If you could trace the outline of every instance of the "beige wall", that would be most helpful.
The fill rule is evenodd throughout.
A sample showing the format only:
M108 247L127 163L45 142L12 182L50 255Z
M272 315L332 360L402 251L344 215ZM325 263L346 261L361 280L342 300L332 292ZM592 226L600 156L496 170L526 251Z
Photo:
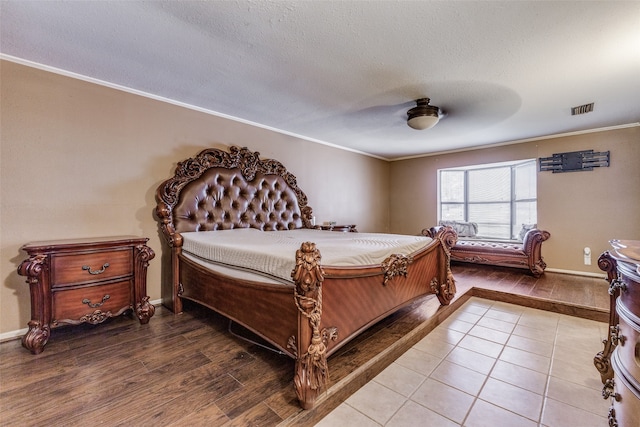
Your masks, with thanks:
M361 231L388 231L389 217L388 201L389 163L380 160L314 143L181 107L6 61L0 61L0 144L0 334L25 328L30 316L30 297L25 278L17 275L16 268L26 256L19 248L27 242L53 239L131 234L150 238L149 245L158 254L150 264L148 276L148 292L152 300L159 300L161 275L160 263L162 246L152 214L155 207L155 190L163 180L169 178L178 162L210 147L225 148L231 145L246 146L261 153L262 157L279 159L298 179L298 184L305 192L318 222L333 220L342 223L356 223Z
M393 162L391 166L391 232L412 233L424 227L435 225L437 221L437 170L443 168L531 158L548 157L556 153L586 150L610 151L610 167L597 168L592 171L565 173L537 172L538 209L538 226L551 232L551 238L543 244L543 256L549 268L577 272L602 273L597 266L597 257L609 248L608 241L612 239L625 239L640 240L640 127L636 127L550 139L491 148ZM584 246L592 249L592 265L584 266L583 253ZM418 188L406 184L413 182L420 183Z

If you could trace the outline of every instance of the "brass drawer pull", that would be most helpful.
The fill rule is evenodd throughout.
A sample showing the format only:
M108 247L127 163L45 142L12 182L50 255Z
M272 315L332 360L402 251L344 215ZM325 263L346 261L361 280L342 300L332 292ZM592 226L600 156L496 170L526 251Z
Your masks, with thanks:
M82 302L83 304L87 304L89 307L94 308L102 306L109 298L110 300L110 295L106 294L102 299L102 301L98 303L90 303L92 302L88 299L83 299Z
M91 270L91 267L89 266L82 266L82 270L85 270L89 272L89 274L96 275L100 274L105 272L106 268L109 267L109 263L105 263L100 270Z

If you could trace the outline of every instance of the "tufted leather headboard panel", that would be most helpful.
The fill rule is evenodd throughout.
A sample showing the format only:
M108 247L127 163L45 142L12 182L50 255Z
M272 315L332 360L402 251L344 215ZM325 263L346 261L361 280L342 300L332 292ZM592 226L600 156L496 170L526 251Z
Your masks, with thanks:
M173 210L174 225L176 232L193 231L205 231L236 228L255 228L266 231L302 228L303 224L296 196L280 176L259 174L250 182L245 179L239 169L214 168L207 171L199 178L186 185L182 190L180 199Z
M296 178L279 162L271 159L259 160L259 152L252 152L245 148L231 147L229 152L216 149L204 150L195 157L178 164L175 176L159 185L156 195L158 204L156 210L161 229L171 244L181 245L176 241L177 233L191 231L208 231L250 227L266 231L305 228L311 228L312 209L306 205L307 200L305 194L297 187Z

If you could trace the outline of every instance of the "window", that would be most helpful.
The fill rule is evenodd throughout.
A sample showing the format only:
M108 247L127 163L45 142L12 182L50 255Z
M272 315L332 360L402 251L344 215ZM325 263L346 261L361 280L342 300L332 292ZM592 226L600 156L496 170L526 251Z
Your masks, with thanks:
M439 189L438 210L439 220L476 222L478 226L477 237L485 238L517 240L522 228L537 223L536 159L523 160L523 161L438 170Z

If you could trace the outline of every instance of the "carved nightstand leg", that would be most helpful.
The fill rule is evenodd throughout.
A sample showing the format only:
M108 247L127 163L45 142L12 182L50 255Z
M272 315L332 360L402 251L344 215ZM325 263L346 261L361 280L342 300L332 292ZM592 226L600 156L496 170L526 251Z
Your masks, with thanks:
M27 283L29 283L31 303L31 319L28 323L29 331L22 337L22 345L34 354L38 354L42 352L50 336L50 332L51 310L47 308L51 305L48 279L49 264L47 256L42 254L36 254L23 261L18 268L18 274L27 277Z
M146 286L147 270L150 260L154 258L155 254L153 250L145 244L140 244L135 247L134 255L135 271L135 282L134 295L136 303L134 311L141 324L147 324L155 312L155 307L151 304L149 302L150 297L146 295Z
M145 296L142 301L136 304L135 312L141 324L147 324L150 318L154 315L155 311L155 306L149 303L150 296Z
M22 338L22 345L34 354L40 354L44 349L44 347L48 341L50 334L50 329L48 325L44 326L38 321L32 320L28 322L29 330Z

